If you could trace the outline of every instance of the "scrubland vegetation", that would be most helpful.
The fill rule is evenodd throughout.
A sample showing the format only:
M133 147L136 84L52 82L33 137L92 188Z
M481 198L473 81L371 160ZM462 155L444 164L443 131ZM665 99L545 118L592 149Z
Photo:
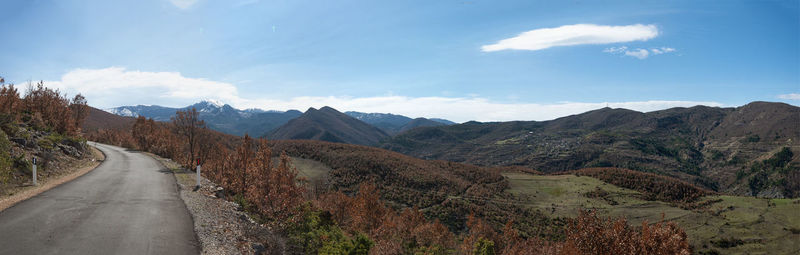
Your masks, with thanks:
M90 139L148 151L174 160L189 168L195 168L193 157L200 157L205 176L224 188L227 197L239 204L260 222L271 226L288 240L288 252L302 254L530 254L588 254L609 252L640 253L644 251L658 251L664 254L689 253L688 241L683 230L670 223L644 224L640 227L629 226L623 218L601 218L587 211L576 217L550 217L544 212L513 203L514 195L507 192L510 183L501 173L515 168L490 168L450 162L422 160L371 147L314 141L272 141L228 136L206 129L195 111L178 113L171 123L160 123L140 117L136 119L131 130L98 130L89 135ZM298 171L291 162L292 157L320 162L330 168L330 172L313 179L298 177ZM605 251L609 244L620 242L630 245Z
M444 126L419 128L402 133L382 142L381 147L424 159L438 159L487 166L523 166L547 173L555 173L585 168L615 167L673 177L707 189L728 194L772 198L797 198L800 185L800 156L796 151L800 146L800 133L796 127L800 120L800 107L782 103L764 102L753 102L736 108L698 106L687 108L674 108L650 112L638 112L630 110L605 108L546 121L473 122Z
M671 177L617 168L592 168L547 175L522 167L485 167L446 161L424 160L372 147L315 141L273 141L227 135L207 129L195 111L178 112L171 122L159 122L141 117L112 129L94 128L84 136L91 140L151 152L178 162L193 170L199 157L206 177L224 188L225 197L237 203L256 220L271 227L287 241L287 252L301 254L684 254L692 252L754 252L767 250L790 251L792 238L800 233L798 224L791 214L800 203L790 199L763 200L719 195L714 192ZM13 85L4 85L0 91L0 112L3 134L0 138L0 166L4 171L0 179L7 183L30 168L31 153L13 147L35 147L39 156L54 151L69 154L68 145L85 146L80 126L90 110L80 94L71 99L39 83L22 96ZM752 167L753 174L787 172L792 150L781 150ZM300 175L291 158L316 166L320 172ZM741 177L756 178L751 173Z
M58 169L76 159L81 158L86 151L85 140L81 135L81 125L88 115L89 108L86 100L80 93L70 99L59 91L45 87L43 82L28 85L25 93L21 94L17 86L13 84L5 84L4 79L0 76L0 195L4 195L8 190L28 184L31 179L32 163L33 156L39 158L39 170L38 175L45 177L56 173Z
M800 250L800 246L795 245L798 235L791 231L800 227L800 218L796 217L796 211L800 209L800 199L769 199L713 194L707 194L690 203L681 203L672 201L649 200L645 190L641 191L610 184L590 176L569 174L561 175L538 175L523 173L504 173L510 183L509 193L516 195L514 202L535 210L548 212L553 217L573 218L578 216L581 208L592 210L600 217L625 217L632 226L646 222L671 221L684 230L693 253L726 254L755 254L769 252L776 254L793 254ZM736 244L740 242L743 244L732 246L726 244ZM725 242L733 239L736 242Z

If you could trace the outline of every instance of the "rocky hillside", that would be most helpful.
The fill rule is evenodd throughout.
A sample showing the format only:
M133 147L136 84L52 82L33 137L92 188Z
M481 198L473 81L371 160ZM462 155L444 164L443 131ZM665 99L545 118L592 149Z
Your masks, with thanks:
M37 175L40 182L50 176L61 175L63 171L69 170L69 166L75 161L83 158L89 150L84 139L78 137L64 136L54 132L38 130L27 125L22 125L3 123L3 131L0 131L0 195L15 188L30 184L32 180L32 173L33 157L37 158Z
M20 97L19 93L13 85L3 85L0 89L0 195L4 195L20 187L31 184L32 174L33 158L37 158L37 175L39 180L44 180L52 176L57 176L68 170L70 165L83 158L87 152L86 140L81 137L79 127L88 114L88 107L84 98L78 95L71 100L62 95L56 90L51 90L40 83L30 89L24 97Z
M622 109L605 108L549 121L527 121L486 123L472 122L457 125L421 128L404 133L383 143L381 147L422 158L448 160L483 165L525 166L545 172L553 172L590 167L619 167L672 176L716 190L734 194L779 197L786 196L797 197L800 180L800 115L800 108L782 103L754 102L738 108L723 108L699 106L688 108L677 108L645 113Z

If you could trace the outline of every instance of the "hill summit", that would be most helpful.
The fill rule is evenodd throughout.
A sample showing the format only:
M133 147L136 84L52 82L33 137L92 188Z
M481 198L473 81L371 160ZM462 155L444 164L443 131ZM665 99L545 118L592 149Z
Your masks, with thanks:
M291 120L286 124L276 129L267 135L271 139L280 140L299 139L318 140L332 142L366 145L374 145L383 139L389 137L387 133L373 126L326 106L319 109L309 108L304 114L297 118Z

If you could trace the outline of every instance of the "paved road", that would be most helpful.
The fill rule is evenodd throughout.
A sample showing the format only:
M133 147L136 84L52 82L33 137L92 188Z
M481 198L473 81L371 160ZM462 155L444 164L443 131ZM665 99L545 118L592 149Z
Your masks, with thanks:
M95 146L106 154L106 160L96 169L85 175L0 212L0 254L199 254L199 249L190 214L179 197L174 178L155 160L145 155L109 145L98 144Z

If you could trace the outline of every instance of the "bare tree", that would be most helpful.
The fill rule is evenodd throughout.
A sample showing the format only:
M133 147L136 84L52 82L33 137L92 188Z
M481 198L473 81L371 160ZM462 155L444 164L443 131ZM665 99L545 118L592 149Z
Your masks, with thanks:
M75 95L70 103L69 108L70 108L76 129L80 130L81 127L84 121L89 115L89 109L86 98L80 94Z
M177 111L175 116L171 118L174 124L175 132L180 136L186 139L188 149L187 153L188 157L188 166L193 169L195 168L194 157L195 159L197 145L201 131L200 130L206 127L204 121L200 120L196 109L192 108L191 110L183 111Z

